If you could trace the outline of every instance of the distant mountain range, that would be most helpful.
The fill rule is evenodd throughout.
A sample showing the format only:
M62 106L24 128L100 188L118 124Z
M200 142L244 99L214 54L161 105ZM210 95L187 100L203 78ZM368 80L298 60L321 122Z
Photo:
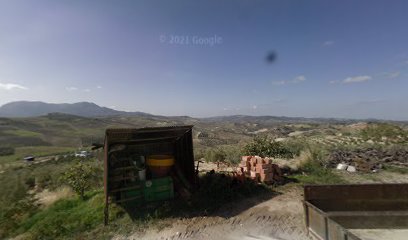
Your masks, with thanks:
M97 117L120 116L136 116L153 117L163 119L182 119L199 120L206 122L219 122L242 123L263 123L267 124L283 122L290 123L321 123L325 122L330 123L351 123L361 121L371 122L384 121L386 120L368 119L350 119L328 118L311 118L295 117L273 116L254 116L242 115L220 116L204 118L193 118L186 116L175 116L171 117L159 116L141 112L132 112L120 111L105 107L98 106L97 104L89 102L67 103L56 104L37 101L18 101L5 104L0 107L0 117L35 117L47 115L51 113L59 113L79 116L84 117ZM391 121L395 123L399 121Z
M88 102L81 102L69 104L67 103L58 104L41 102L39 101L18 101L5 104L0 107L0 117L34 117L39 116L46 115L50 113L60 113L69 114L86 117L111 116L119 115L146 116L151 115L146 113L140 112L131 112L119 111L112 109L104 107L99 106L94 103Z

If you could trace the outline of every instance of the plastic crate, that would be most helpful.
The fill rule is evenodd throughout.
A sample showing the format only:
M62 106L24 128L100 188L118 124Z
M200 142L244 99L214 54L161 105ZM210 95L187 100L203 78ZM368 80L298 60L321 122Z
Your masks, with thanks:
M146 182L144 190L144 198L146 202L158 201L172 199L174 196L174 191L173 182L171 178L172 177L164 177L166 178L153 179L149 181Z
M143 190L141 189L133 189L135 190L130 190L121 192L121 200L127 199L131 199L131 201L136 203L141 204L142 203L144 198L143 195Z
M130 190L128 191L122 192L122 197L125 198L131 198L141 196L143 195L143 191L141 190Z

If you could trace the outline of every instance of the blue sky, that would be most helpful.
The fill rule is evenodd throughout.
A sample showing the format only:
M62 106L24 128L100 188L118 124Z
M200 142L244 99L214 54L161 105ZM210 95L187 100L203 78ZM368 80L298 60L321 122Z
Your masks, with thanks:
M86 101L121 110L146 112L165 115L187 115L199 117L236 114L317 117L374 118L408 120L408 1L317 1L103 1L11 1L0 1L0 104L18 100L36 100L56 103ZM277 57L272 63L265 60L272 51Z

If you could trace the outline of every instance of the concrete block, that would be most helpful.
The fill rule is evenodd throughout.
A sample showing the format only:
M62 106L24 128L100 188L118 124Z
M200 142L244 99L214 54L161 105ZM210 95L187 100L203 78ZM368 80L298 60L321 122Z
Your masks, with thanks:
M357 171L355 167L353 166L348 166L347 169L348 172L356 172Z
M343 164L341 163L337 165L336 169L339 170L346 170L348 166L347 164Z

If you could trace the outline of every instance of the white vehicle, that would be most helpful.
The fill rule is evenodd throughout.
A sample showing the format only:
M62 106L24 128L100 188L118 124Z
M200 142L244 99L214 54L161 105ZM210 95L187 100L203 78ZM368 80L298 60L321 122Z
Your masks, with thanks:
M80 151L79 153L75 153L75 155L73 156L78 157L83 157L84 158L90 156L90 154L86 151Z

